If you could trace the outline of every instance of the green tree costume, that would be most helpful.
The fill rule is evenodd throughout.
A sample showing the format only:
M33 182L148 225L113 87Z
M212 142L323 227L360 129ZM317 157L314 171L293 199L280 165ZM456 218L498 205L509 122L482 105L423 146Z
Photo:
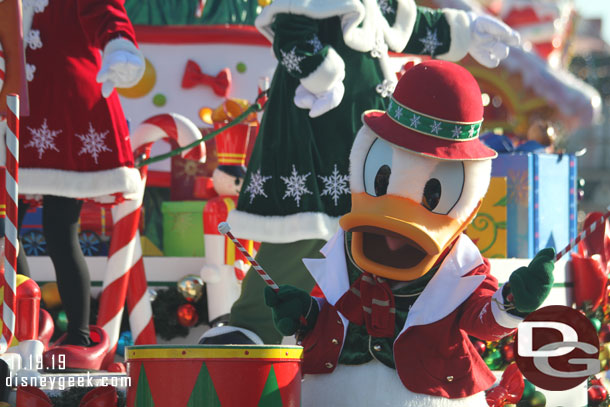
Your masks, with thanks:
M470 39L469 19L465 12L454 10L435 10L417 7L412 0L313 0L298 2L276 0L257 17L256 27L273 42L273 50L279 62L270 86L268 102L236 210L231 212L228 219L236 236L263 242L256 259L278 284L289 284L310 292L315 283L300 259L320 257L319 249L337 230L339 218L350 210L349 181L349 153L355 136L361 125L361 115L366 109L386 109L386 97L391 94L396 76L388 67L387 50L412 54L424 54L457 61L466 55ZM263 295L264 281L251 269L244 280L241 296L232 307L230 325L252 330L267 343L280 343L282 338L273 325L270 309L265 306ZM337 107L316 118L310 118L308 110L299 108L294 103L295 91L300 84L315 94L322 94L343 79L345 95Z

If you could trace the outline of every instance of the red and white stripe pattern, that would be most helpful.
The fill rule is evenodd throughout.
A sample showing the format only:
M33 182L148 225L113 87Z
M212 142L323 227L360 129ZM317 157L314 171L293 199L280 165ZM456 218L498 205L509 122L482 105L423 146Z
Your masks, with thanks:
M98 325L102 326L109 335L111 348L103 364L103 368L112 363L119 337L123 309L126 299L129 313L131 331L135 344L148 344L157 343L152 317L152 310L147 286L138 227L148 167L142 167L140 171L141 175L141 191L138 199L122 202L111 209L114 222L112 239L110 245L106 272L101 296L98 317ZM162 114L150 118L137 127L131 136L132 147L136 157L141 156L148 157L152 145L155 141L165 138L173 140L180 146L189 144L201 138L201 133L191 121L183 116L175 114ZM184 157L201 161L205 160L205 146L203 144L183 153Z
M6 208L7 216L5 222L5 252L4 271L2 284L4 292L3 297L2 324L2 336L0 340L0 352L4 353L10 344L14 335L15 329L16 283L17 244L18 198L19 128L19 96L15 94L8 94L7 99L6 158L5 184L6 188Z
M279 287L250 254L243 246L239 241L230 231L230 225L226 222L220 222L218 225L218 229L220 233L225 235L232 240L235 245L240 251L248 260L252 265L252 266L263 279L267 285L269 285L275 292L279 292Z
M6 70L6 65L4 52L2 46L1 42L0 44L0 90L2 90L4 81L5 80Z
M606 212L604 215L594 222L587 228L585 229L573 240L562 250L558 253L557 253L555 257L555 261L557 261L563 257L564 255L568 253L577 245L598 227L605 223L610 216L610 212Z

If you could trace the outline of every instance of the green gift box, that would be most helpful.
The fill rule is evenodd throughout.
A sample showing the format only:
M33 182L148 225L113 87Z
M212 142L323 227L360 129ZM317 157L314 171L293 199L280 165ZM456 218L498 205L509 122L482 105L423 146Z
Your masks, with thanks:
M163 223L163 235L164 255L171 257L201 257L205 256L203 229L203 209L207 201L167 201L162 203Z

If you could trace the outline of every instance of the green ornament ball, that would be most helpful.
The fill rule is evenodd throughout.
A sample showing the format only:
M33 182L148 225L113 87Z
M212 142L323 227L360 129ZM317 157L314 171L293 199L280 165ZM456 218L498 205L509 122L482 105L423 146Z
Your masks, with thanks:
M62 332L64 332L67 330L68 322L67 316L64 310L58 312L55 322L55 326Z
M536 392L535 387L532 383L527 380L524 380L524 389L523 394L521 400L527 400L531 399L535 392Z
M247 69L246 63L240 62L236 64L236 70L240 73L245 73Z
M158 93L153 96L153 104L158 107L161 107L165 105L167 101L167 99L165 95Z
M596 331L597 332L599 333L602 326L602 322L597 318L593 317L589 319L591 323L594 327Z
M502 367L503 361L502 355L499 349L493 349L485 356L484 360L488 367L493 370L496 370Z
M543 393L539 391L535 391L532 397L529 401L529 407L545 407L546 405L546 398Z

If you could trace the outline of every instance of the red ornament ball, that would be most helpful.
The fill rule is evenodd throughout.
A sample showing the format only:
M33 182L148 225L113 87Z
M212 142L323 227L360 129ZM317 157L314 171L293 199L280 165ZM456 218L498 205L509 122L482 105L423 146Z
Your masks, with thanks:
M502 353L504 358L506 362L510 362L514 361L514 344L510 343L509 343L502 345Z
M588 388L588 394L589 406L596 406L600 404L607 398L608 394L606 388L602 385L594 385Z
M181 326L187 327L191 327L195 325L198 321L198 314L196 308L192 304L186 303L188 304L183 304L178 307L177 314L178 321Z
M482 356L485 352L487 348L487 346L485 342L481 341L474 341L473 344L478 353Z

